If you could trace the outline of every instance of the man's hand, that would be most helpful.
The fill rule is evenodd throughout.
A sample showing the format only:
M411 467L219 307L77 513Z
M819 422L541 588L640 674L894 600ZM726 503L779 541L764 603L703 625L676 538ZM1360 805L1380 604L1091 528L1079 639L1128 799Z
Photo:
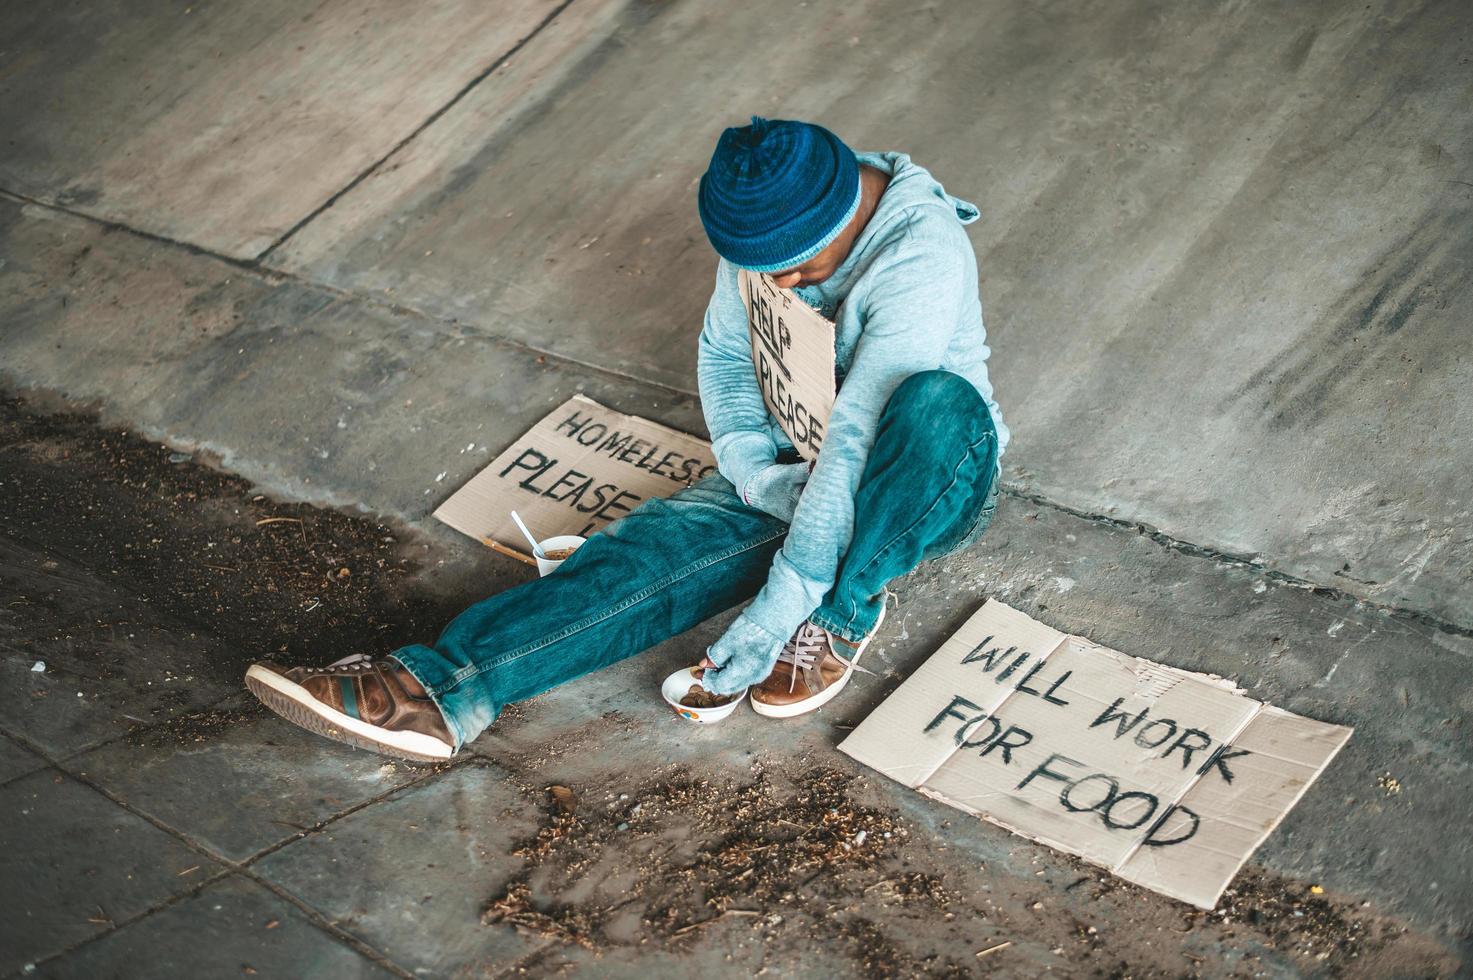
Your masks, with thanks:
M750 685L762 682L771 673L786 639L775 637L740 614L723 635L707 652L701 663L701 684L706 690L716 694L738 694Z
M741 497L746 504L763 511L787 523L792 523L797 505L810 474L811 464L805 461L788 464L775 463L760 470L748 477L740 489Z

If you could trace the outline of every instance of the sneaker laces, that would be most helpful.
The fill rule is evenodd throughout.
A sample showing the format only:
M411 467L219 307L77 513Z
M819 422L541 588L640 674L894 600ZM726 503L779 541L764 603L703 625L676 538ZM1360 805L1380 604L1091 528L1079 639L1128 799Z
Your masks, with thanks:
M795 691L796 679L800 671L817 679L819 689L825 686L817 669L820 658L827 653L846 668L873 675L871 672L839 655L835 648L832 635L822 627L806 620L784 646L778 657L778 662L791 663L789 692Z
M796 678L800 670L807 671L813 670L824 652L828 637L826 631L809 621L805 621L785 645L779 655L778 661L792 664L794 669L790 671L790 692L795 689Z
M374 658L364 653L355 653L333 662L325 666L304 668L307 675L331 675L350 672L357 674L361 674L371 669L375 662Z

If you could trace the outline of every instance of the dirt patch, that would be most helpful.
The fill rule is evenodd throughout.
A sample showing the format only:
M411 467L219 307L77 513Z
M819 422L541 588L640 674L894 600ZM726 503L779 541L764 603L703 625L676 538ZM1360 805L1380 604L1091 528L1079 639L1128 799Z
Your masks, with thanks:
M1411 973L1423 976L1444 975L1447 967L1438 968L1432 946L1396 922L1376 916L1357 903L1327 894L1321 887L1293 882L1252 867L1240 873L1212 912L1188 911L1183 918L1188 930L1218 927L1232 935L1241 928L1270 950L1282 951L1304 966L1313 965L1330 976L1379 976L1383 966L1393 963L1407 964L1420 956L1429 956L1425 969Z
M157 747L207 742L219 737L232 728L267 714L267 709L257 701L241 699L239 703L176 715L158 724L137 727L127 737L132 744L150 747Z
M938 956L916 956L885 927L857 913L853 900L878 892L889 902L919 906L945 917L954 898L936 876L896 867L897 855L911 832L892 812L858 803L848 791L855 776L817 766L788 784L763 770L748 784L699 778L683 768L663 771L633 793L571 808L559 797L538 834L513 852L529 863L488 905L483 921L509 923L536 934L598 951L642 939L690 943L711 925L742 920L766 938L819 928L829 935L829 952L837 944L866 976L965 976L963 964ZM616 892L587 882L614 884Z
M126 588L166 615L231 639L230 653L215 657L201 669L235 681L250 661L269 656L288 665L324 663L355 652L385 652L402 644L431 638L472 596L436 596L406 584L422 565L428 546L400 529L336 511L270 499L239 478L213 470L191 457L123 430L102 428L84 414L41 414L19 399L0 397L0 511L6 515L5 533L47 554L70 560ZM94 631L108 624L76 624Z
M755 764L750 778L713 778L680 766L658 771L618 793L555 784L524 787L541 808L542 826L513 852L527 863L488 902L482 921L508 924L554 942L522 965L531 976L577 967L555 951L577 948L624 963L647 943L680 951L719 942L736 962L777 975L801 970L816 947L850 961L843 971L869 977L960 976L1000 969L1006 975L1125 977L1243 977L1305 973L1330 977L1453 976L1457 965L1436 942L1349 900L1257 869L1243 872L1217 911L1204 913L1121 881L1092 866L1019 841L1008 868L990 867L949 842L950 825L923 831L884 802L888 785L824 764L793 770L774 757ZM586 744L584 766L609 771L598 747ZM610 736L607 750L617 752L620 739ZM761 950L744 962L742 950Z

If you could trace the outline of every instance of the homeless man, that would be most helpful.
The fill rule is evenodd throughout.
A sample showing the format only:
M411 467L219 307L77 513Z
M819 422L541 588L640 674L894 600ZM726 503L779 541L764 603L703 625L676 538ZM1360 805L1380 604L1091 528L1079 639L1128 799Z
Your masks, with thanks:
M791 717L816 709L840 692L883 617L887 583L922 562L966 547L986 529L996 505L999 459L1009 436L992 396L974 253L963 227L979 214L902 153L856 154L834 134L814 124L754 118L751 125L723 131L698 191L699 215L720 263L699 341L698 388L719 471L665 499L651 499L582 545L555 573L478 602L452 621L433 645L410 645L386 655L357 654L326 667L289 669L266 661L249 667L246 684L269 708L313 732L390 755L431 761L451 757L492 723L504 706L634 655L748 599L752 600L703 658L702 686L719 695L751 690L752 707L767 717ZM834 322L837 395L815 462L801 460L762 398L737 279L742 269L765 274Z

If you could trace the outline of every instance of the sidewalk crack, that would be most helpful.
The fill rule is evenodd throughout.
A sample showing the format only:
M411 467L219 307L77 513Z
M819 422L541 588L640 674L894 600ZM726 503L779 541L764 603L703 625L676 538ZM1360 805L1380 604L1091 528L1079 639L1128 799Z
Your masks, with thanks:
M321 204L297 222L262 251L255 256L254 262L259 264L320 215L331 208L345 195L358 186L471 92L483 81L520 51L567 8L574 0L564 0L527 34L498 56L442 105L426 117L410 132L355 177L336 191Z
M1189 556L1225 566L1252 569L1270 581L1336 600L1348 601L1449 634L1473 638L1473 627L1455 623L1431 613L1373 599L1335 586L1322 584L1275 568L1255 556L1241 554L1177 538L1146 522L1121 519L1080 509L1018 486L1004 483L999 486L1001 494L1059 512L1084 521L1116 530L1133 532L1148 538L1161 547Z

